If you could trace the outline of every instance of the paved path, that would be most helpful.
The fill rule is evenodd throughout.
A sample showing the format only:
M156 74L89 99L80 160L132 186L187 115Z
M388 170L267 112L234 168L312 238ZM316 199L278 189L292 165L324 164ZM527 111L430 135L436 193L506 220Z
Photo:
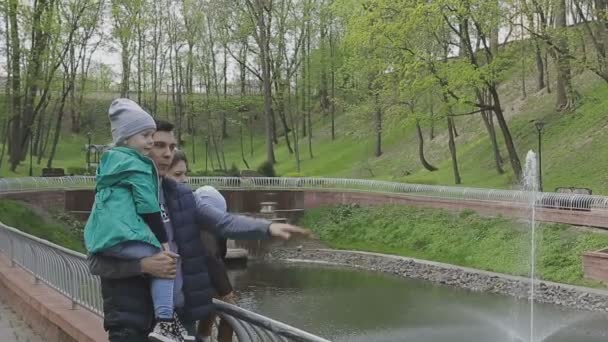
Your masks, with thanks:
M14 313L8 304L0 300L0 341L5 342L43 342L43 339L32 331L30 327Z

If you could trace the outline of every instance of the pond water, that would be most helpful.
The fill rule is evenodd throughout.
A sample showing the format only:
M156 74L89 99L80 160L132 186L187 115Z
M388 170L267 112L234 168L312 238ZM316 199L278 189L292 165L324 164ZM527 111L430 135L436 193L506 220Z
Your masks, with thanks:
M347 341L484 342L530 342L530 311L528 302L508 297L478 293L377 273L338 267L296 263L279 263L251 262L246 269L231 270L229 275L239 296L239 305L246 308L334 341ZM552 305L536 304L534 342L596 342L608 340L608 316L604 314L575 311Z

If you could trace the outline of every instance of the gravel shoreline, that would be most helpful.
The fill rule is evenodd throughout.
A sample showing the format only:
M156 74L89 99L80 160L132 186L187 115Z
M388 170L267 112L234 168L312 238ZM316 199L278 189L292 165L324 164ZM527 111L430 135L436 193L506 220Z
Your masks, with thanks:
M527 299L530 295L530 280L527 278L483 271L464 267L410 258L374 253L325 249L313 249L273 248L265 258L286 261L313 262L344 266L391 274L406 278L417 279L439 284L461 288L477 292L482 292L505 295L521 299ZM536 281L535 286L535 301L539 302L559 305L579 310L602 312L608 312L608 290L582 287L544 281Z

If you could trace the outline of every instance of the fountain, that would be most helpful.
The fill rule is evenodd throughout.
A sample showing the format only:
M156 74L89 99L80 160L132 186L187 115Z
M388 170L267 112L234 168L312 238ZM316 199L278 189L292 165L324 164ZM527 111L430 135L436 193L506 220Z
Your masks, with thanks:
M536 232L535 211L538 192L538 165L536 155L531 149L527 154L523 176L523 189L529 193L529 205L531 212L530 226L531 230L530 265L530 295L529 299L530 303L530 335L529 342L534 342L534 312L535 278L536 248Z

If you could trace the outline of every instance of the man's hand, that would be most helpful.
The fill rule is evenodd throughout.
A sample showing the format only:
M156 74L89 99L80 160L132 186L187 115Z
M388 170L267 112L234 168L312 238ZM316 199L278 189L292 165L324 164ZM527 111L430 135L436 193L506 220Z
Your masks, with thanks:
M158 278L166 278L170 279L175 278L178 255L172 252L168 251L163 251L152 256L141 259L140 263L142 272Z
M275 237L282 238L280 239L286 240L290 239L293 234L297 234L301 235L305 237L310 237L311 233L309 230L288 224L282 223L272 223L269 227L269 232L270 236Z

